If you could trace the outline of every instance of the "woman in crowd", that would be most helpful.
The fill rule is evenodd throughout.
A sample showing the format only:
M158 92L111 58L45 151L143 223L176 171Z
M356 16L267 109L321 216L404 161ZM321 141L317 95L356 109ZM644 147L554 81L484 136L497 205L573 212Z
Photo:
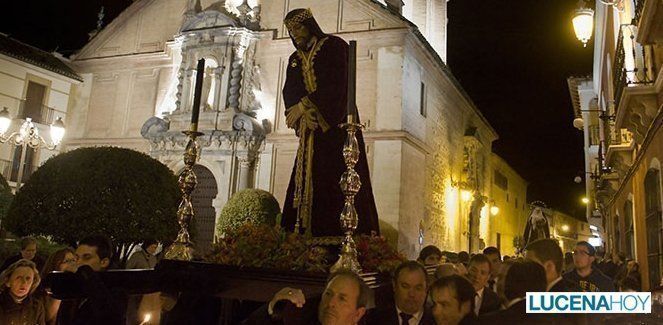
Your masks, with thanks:
M45 325L45 311L41 300L34 298L32 295L40 283L41 278L34 262L22 259L10 265L10 266L0 274L0 324L9 325L37 324L41 325Z
M50 273L55 271L68 272L76 272L77 268L75 251L71 248L67 247L58 250L50 255L45 264L40 277L45 278ZM61 300L53 298L47 293L47 289L42 285L38 291L38 294L43 298L44 306L46 313L46 324L56 324L57 315L62 303Z
M153 239L149 239L144 241L141 245L141 250L137 251L131 255L126 265L126 269L147 269L154 268L157 263L157 258L155 254L158 247L158 242Z

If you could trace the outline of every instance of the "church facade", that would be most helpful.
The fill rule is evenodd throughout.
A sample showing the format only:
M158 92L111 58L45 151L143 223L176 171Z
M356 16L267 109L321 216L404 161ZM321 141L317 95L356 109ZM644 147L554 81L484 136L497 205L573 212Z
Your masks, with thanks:
M196 169L200 184L195 193L198 245L204 249L213 239L216 220L225 202L237 191L244 188L260 188L270 192L283 203L298 144L294 132L286 127L282 91L289 54L295 51L282 20L294 8L310 8L324 32L357 42L357 103L361 120L367 126L364 134L371 178L383 234L397 243L400 250L412 259L424 245L434 244L443 249L477 251L485 244L485 220L481 220L490 199L491 144L498 136L467 95L444 62L446 55L446 0L409 0L402 7L400 1L346 0L272 0L268 1L158 0L138 0L98 33L72 60L73 67L84 81L71 91L66 149L89 146L111 145L125 147L148 153L177 172L183 167L182 158L184 139L180 132L187 129L191 111L196 62L203 57L206 61L199 129L205 134L200 140L203 155Z

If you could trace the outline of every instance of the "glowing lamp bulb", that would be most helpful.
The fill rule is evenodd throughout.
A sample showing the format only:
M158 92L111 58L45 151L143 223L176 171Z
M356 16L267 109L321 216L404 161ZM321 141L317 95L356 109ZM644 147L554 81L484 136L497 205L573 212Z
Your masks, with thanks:
M2 111L0 113L0 135L6 133L10 126L11 122L11 118L7 107L4 107Z
M592 35L593 29L593 20L594 10L584 7L584 2L580 0L579 4L579 8L575 10L572 20L573 25L576 36L583 44L584 48Z
M495 206L492 206L490 209L490 211L491 215L496 216L499 212L499 207Z
M64 124L61 117L60 117L55 121L54 121L50 128L51 138L52 141L54 145L59 145L63 138L65 133L65 129Z

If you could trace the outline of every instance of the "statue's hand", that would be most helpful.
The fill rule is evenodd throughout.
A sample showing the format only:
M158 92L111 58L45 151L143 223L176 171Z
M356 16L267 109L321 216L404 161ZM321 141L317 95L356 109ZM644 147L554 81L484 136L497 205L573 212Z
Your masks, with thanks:
M303 118L301 118L300 123L303 123L309 130L313 130L317 129L319 125L318 123L316 114L314 110L309 110L304 113Z
M301 103L297 103L299 104L294 105L287 109L286 118L286 125L290 128L295 128L297 122L302 116L305 112L305 111L302 104L301 106Z
M276 303L280 301L288 301L292 303L299 308L303 307L306 301L305 297L302 290L288 287L285 287L276 293L268 305L268 312L271 316L274 312L274 308Z

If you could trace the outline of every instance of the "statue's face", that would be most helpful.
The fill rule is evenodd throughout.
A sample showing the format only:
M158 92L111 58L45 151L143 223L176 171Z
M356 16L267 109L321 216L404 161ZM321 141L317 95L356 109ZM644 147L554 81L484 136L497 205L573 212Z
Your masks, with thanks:
M292 26L289 30L290 35L294 39L297 49L306 49L309 42L311 38L311 34L308 28L302 24L297 23Z

